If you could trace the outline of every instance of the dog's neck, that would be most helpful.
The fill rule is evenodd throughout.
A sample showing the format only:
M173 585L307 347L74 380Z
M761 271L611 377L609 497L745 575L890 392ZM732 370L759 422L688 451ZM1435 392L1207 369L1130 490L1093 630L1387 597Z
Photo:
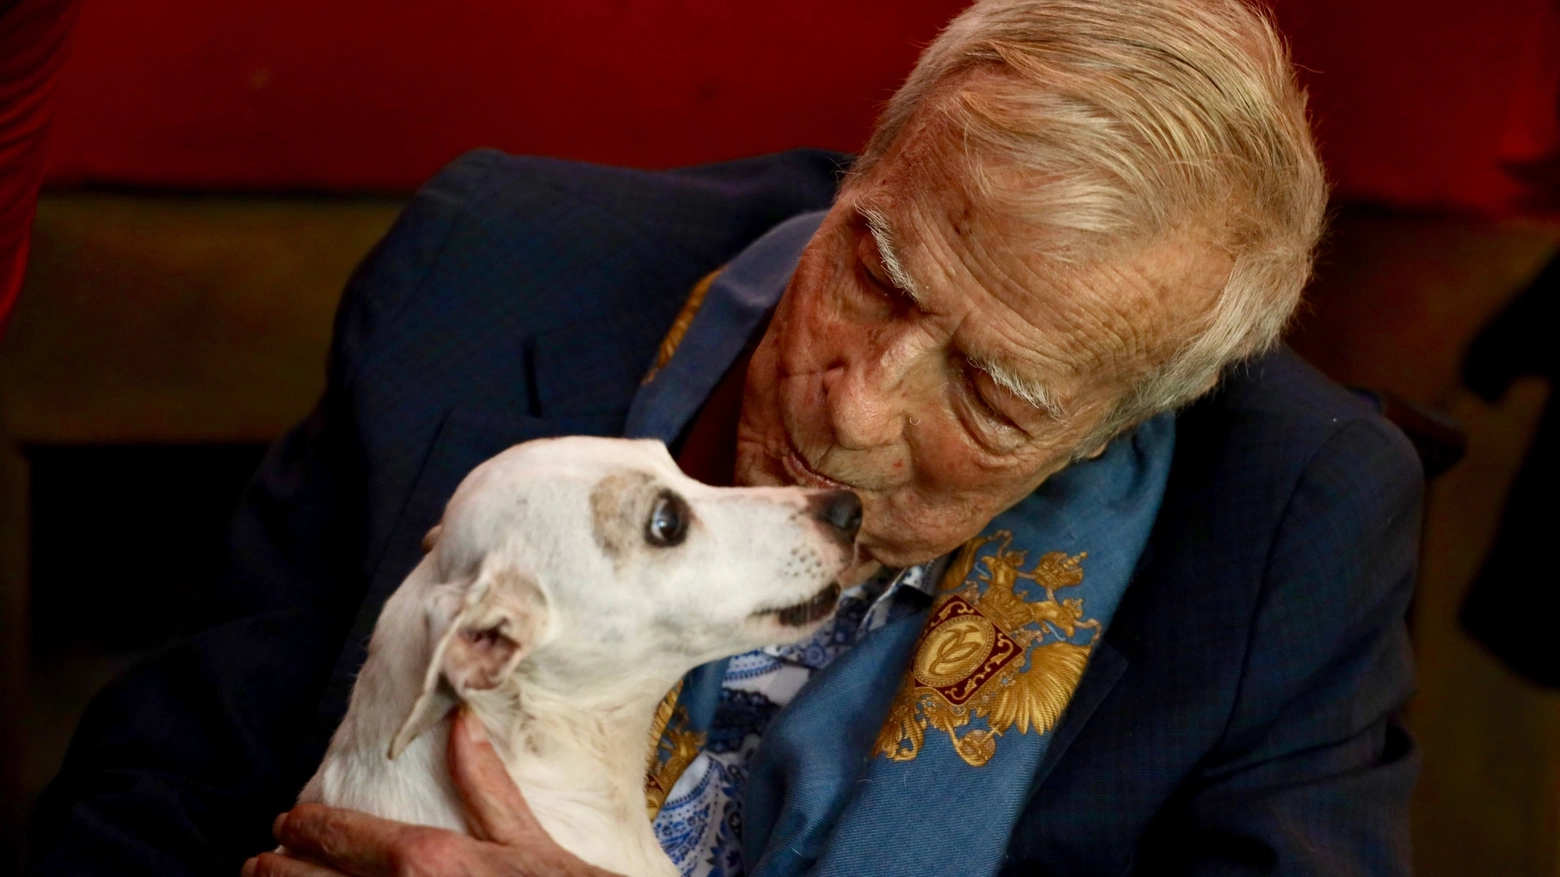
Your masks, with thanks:
M673 875L678 873L661 850L645 810L644 781L650 725L661 697L645 682L592 696L561 687L542 673L520 673L508 686L468 701L541 825L559 845L592 864L626 875ZM451 722L444 719L412 741L393 761L386 757L390 744L420 694L423 676L433 651L417 588L401 588L386 604L346 715L320 768L300 799L367 811L386 818L465 831L462 807L445 762ZM396 649L377 648L382 643L397 643Z
M636 863L647 857L668 866L646 813L645 776L651 723L661 698L649 686L584 696L576 689L560 689L533 678L523 680L518 710L490 698L470 701L471 708L482 721L534 813L556 841L575 853L599 848L605 838L617 837Z

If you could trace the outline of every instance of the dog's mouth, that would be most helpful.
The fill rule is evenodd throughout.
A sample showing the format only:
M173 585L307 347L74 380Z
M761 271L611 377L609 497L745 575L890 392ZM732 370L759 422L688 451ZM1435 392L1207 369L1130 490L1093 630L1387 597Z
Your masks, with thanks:
M753 613L757 616L771 616L783 625L794 627L802 627L826 618L834 611L842 589L838 583L833 582L809 599L789 606L763 610Z

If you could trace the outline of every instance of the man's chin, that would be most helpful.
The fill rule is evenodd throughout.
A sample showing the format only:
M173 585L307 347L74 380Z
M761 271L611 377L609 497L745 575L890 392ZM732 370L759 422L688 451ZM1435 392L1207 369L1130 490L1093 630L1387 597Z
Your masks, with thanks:
M924 543L913 545L906 545L901 543L887 544L875 538L875 534L867 533L858 543L857 554L861 561L885 567L900 569L915 566L933 561L957 549L964 543L960 542L946 549L938 550L937 546Z
M884 566L873 559L859 553L856 563L841 572L838 578L842 586L848 589L865 582L877 573Z

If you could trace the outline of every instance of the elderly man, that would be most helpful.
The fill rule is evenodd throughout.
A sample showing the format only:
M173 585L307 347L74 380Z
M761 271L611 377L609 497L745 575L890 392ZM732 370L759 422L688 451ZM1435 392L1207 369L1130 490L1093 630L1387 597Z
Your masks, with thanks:
M487 455L528 437L572 433L661 437L691 473L713 483L847 485L863 497L865 569L817 640L699 668L669 697L660 745L652 750L646 790L662 844L686 874L1406 874L1406 808L1416 760L1394 715L1412 687L1403 617L1411 584L1421 480L1411 451L1398 433L1275 344L1305 282L1324 207L1324 185L1290 67L1272 29L1237 0L988 0L965 12L930 46L836 192L835 159L810 151L657 175L482 153L462 158L428 185L353 278L340 312L324 402L269 458L239 511L216 627L137 671L97 702L41 812L36 871L193 873L233 868L271 843L264 830L316 764L382 601L417 560L418 544L461 475ZM274 825L293 857L264 854L244 868L263 875L594 873L539 832L479 730L458 724L449 753L475 838L314 806L296 807Z

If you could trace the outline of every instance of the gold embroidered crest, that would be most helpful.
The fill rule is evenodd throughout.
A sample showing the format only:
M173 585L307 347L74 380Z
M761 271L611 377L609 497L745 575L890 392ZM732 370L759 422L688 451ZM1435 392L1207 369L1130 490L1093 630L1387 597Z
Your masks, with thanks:
M1082 599L1057 600L1056 591L1082 583L1084 554L1047 553L1025 571L1026 551L1010 550L1012 533L1003 531L966 542L946 573L916 647L914 659L875 744L874 752L895 761L913 761L920 753L928 727L946 733L959 756L972 767L984 766L996 752L997 738L1016 726L1020 733L1044 734L1056 725L1082 675L1102 628L1097 620L1084 619ZM986 727L970 727L979 718ZM977 563L985 569L975 576Z
M689 720L686 708L676 703L684 683L680 679L659 705L652 722L645 788L647 813L652 821L665 802L677 779L697 756L706 739L706 734L688 728Z

